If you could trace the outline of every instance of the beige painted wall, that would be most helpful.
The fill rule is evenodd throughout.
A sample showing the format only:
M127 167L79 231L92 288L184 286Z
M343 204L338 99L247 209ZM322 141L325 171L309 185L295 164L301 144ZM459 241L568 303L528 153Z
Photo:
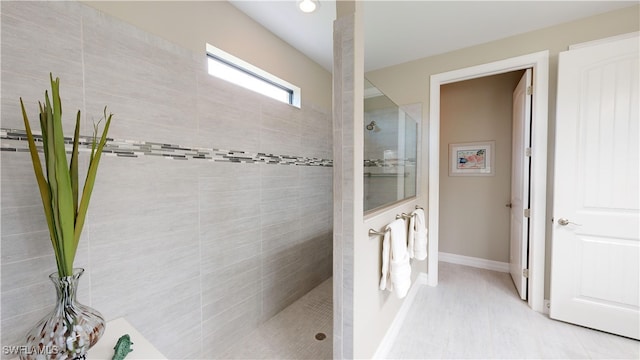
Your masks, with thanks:
M503 74L444 85L441 90L440 183L439 251L509 263L509 208L505 207L510 198L511 164L512 94L524 71L517 71ZM473 142L479 141L495 141L494 156L495 176L448 176L448 147L450 143Z
M213 45L301 88L302 104L314 104L324 108L331 108L332 74L225 1L85 1L86 4L172 42L204 56L206 43Z
M558 53L567 49L569 45L608 37L640 30L640 6L636 5L631 7L503 39L439 55L421 59L367 73L366 77L398 104L404 104L422 102L423 106L423 139L427 139L427 128L429 109L429 76L436 74L545 50L550 51L549 72L549 116L548 151L549 155L548 170L547 217L552 218L553 181L554 151L557 74ZM545 298L548 298L549 290L550 239L551 229L547 227L546 239L545 284ZM422 176L420 184L422 189L421 200L426 198L427 176ZM422 174L427 174L428 164L423 162ZM423 150L428 147L423 143Z

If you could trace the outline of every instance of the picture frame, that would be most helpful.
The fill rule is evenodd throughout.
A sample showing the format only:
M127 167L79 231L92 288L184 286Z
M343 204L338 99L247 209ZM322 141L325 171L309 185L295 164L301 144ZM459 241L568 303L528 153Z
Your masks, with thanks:
M449 176L495 176L494 155L495 141L484 141L480 142L449 143Z

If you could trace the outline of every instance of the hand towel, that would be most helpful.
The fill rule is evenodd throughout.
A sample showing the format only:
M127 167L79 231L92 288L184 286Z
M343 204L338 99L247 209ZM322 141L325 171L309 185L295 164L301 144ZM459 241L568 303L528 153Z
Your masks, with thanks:
M406 222L402 219L397 219L387 226L383 241L382 260L382 276L379 289L393 291L399 299L404 298L407 294L411 284L411 269L407 247L407 241Z
M410 259L416 258L415 257L414 247L415 239L415 220L416 216L412 213L410 218L409 221L409 226L407 238L407 246Z
M427 258L427 231L425 218L425 214L423 209L417 209L412 213L415 220L415 237L413 247L413 254L417 260L423 260Z
M389 273L390 251L390 231L387 231L387 228L385 228L382 247L382 264L380 285L379 286L380 290L387 290L392 291L392 285L389 279L390 274Z

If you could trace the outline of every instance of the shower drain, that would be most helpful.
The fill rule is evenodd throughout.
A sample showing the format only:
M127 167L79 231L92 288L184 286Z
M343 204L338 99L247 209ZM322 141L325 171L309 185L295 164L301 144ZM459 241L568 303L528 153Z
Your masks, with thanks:
M326 337L326 335L324 333L320 332L315 335L315 339L321 341L325 339Z

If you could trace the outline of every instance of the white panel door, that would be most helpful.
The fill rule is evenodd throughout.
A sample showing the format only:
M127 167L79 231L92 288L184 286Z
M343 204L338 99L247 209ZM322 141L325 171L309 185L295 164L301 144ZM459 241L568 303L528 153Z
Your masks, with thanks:
M638 36L563 52L559 56L558 94L556 124L555 167L550 306L550 317L557 319L633 338L640 338L639 292L640 280L640 256L639 131L639 51Z
M510 273L521 299L527 300L527 279L523 274L523 270L527 268L528 230L528 219L524 215L524 209L529 207L530 158L525 154L525 149L530 147L531 107L532 96L527 90L531 88L532 78L532 69L527 69L521 79L513 93L512 138L512 155L510 211Z

